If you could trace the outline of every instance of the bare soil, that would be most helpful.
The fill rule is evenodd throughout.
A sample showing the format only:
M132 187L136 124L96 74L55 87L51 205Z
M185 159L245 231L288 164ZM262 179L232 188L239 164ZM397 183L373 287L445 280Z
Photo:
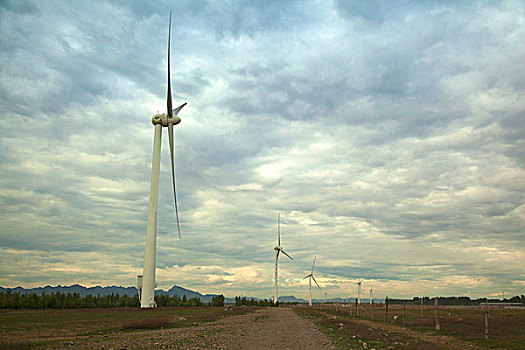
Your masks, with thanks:
M232 316L216 321L190 327L151 330L115 331L105 334L95 334L83 336L74 336L56 340L49 339L44 342L27 344L19 343L13 348L71 349L225 349L280 349L284 350L305 349L335 349L328 338L311 322L297 315L289 308L262 308L246 315Z
M365 311L359 318L350 315L349 310L308 308L300 305L294 309L286 307L272 308L244 307L178 307L147 309L129 308L113 309L47 310L0 310L0 349L221 349L371 349L410 349L427 350L450 349L522 349L524 312L491 312L491 339L487 341L479 330L479 316L476 312L464 310L456 314L454 310L447 310L442 316L442 330L439 334L426 324L427 318L418 321L416 314L412 315L407 311L406 318L396 314L399 310L392 310L393 317L389 312L389 323L384 323L384 316L376 310L375 319L364 319L368 316Z

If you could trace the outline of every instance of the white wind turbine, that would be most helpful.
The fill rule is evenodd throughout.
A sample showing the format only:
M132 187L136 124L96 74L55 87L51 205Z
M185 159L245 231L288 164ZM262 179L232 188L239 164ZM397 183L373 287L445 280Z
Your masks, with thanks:
M142 290L140 302L142 308L148 308L157 306L154 299L156 259L157 218L159 184L160 160L161 148L162 127L167 127L169 139L172 176L175 210L179 239L180 237L180 229L177 204L175 185L174 152L174 135L173 126L179 124L181 120L177 115L180 110L187 104L185 103L172 110L172 102L170 76L170 48L171 26L171 11L170 16L168 39L167 81L167 114L157 114L152 117L152 122L154 125L154 139L151 178L149 209L147 227L147 232L145 253L143 275L139 277L139 286Z
M320 290L321 289L314 276L313 275L316 257L315 255L313 262L311 273L303 278L303 280L307 278L309 278L309 306L312 306L312 295L311 284L312 278L314 281Z
M294 259L284 251L280 241L280 214L279 212L278 219L278 241L277 246L274 247L275 253L275 261L274 282L274 303L275 305L278 301L278 261L279 253L281 252L285 255L292 260Z
M362 280L359 280L359 282L357 282L358 288L358 294L357 303L360 304L360 298L361 290L361 286Z

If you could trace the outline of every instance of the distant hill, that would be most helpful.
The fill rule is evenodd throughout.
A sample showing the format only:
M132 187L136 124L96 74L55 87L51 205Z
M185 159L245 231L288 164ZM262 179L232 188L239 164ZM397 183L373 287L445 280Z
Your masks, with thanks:
M292 295L293 296L282 296L278 297L279 302L284 303L307 303L307 301L303 299L297 298L296 297Z
M29 294L36 293L37 295L48 294L58 292L66 294L69 293L77 293L83 297L90 295L96 296L98 295L102 296L114 294L133 296L137 294L137 289L133 287L112 286L104 287L99 286L93 287L86 287L76 284L69 286L49 286L28 289L20 287L12 288L6 288L0 287L0 291L4 292L8 290L12 292L19 292L22 294ZM155 295L167 295L171 296L178 295L181 299L184 295L187 299L196 297L199 298L204 302L209 302L216 294L208 294L204 295L200 293L174 285L174 286L167 291L161 290L156 290Z
M102 296L114 294L133 296L137 294L137 289L134 287L110 286L104 287L99 286L91 287L86 287L76 284L69 286L49 286L28 289L20 287L12 288L6 288L0 287L0 291L4 292L8 290L12 292L19 292L22 294L27 294L36 293L38 296L44 293L49 294L57 292L64 293L77 293L83 297L90 295L96 296L98 295ZM155 295L166 295L190 298L200 298L201 301L207 303L217 294L203 294L175 285L167 291L161 290L155 290ZM278 301L286 303L307 303L307 300L290 295L292 296L280 296ZM348 303L349 299L352 303L356 303L354 298L347 299L333 298L326 301L331 302L337 302ZM225 303L235 303L235 298L225 298ZM313 303L322 303L325 299L313 299ZM374 299L374 303L385 302L381 299ZM368 299L361 299L361 303L368 303ZM245 297L248 299L261 300L261 299L253 297Z

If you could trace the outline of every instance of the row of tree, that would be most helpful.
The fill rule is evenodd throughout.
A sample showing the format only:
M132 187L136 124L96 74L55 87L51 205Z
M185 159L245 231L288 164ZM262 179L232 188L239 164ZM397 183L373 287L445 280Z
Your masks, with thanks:
M125 295L113 294L102 296L98 295L96 296L88 295L83 297L78 293L66 293L57 292L49 294L43 293L41 296L35 293L27 294L18 292L12 293L9 289L5 292L0 292L0 309L66 309L89 308L104 308L127 307L139 307L140 303L138 295L130 296ZM155 296L155 300L158 306L184 306L197 307L205 305L218 306L224 306L224 296L221 295L213 297L209 303L204 303L197 297L192 298L163 295Z
M78 293L66 293L57 292L48 294L44 293L40 295L35 293L27 294L18 292L12 293L9 289L5 292L0 292L0 308L19 309L47 309L45 308L60 309L91 308L127 307L134 307L140 305L139 299L137 295L131 297L126 295L121 296L118 294L114 294L102 296L98 295L96 296L88 295L83 297Z
M200 298L196 297L190 298L188 299L185 295L181 298L175 295L174 296L164 295L155 296L155 300L157 304L157 306L161 307L172 306L184 306L199 307L205 305ZM208 305L210 304L205 304Z
M264 300L248 299L245 297L236 296L235 299L235 306L243 306L241 305L250 306L260 306L265 307L278 306L279 302L276 304L273 303L273 301L265 299Z
M439 305L453 305L472 306L476 306L485 303L521 303L525 305L525 295L515 296L509 299L489 299L485 298L471 299L465 296L461 297L438 297L438 301ZM389 298L388 301L389 304L399 304L416 305L420 305L422 299L424 305L434 305L434 298L426 297L421 298L419 297L414 297L412 300L408 299L393 299Z

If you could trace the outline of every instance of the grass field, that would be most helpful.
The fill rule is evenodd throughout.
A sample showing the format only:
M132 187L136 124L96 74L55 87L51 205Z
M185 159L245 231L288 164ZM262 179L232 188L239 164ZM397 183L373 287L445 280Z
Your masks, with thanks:
M487 348L525 349L525 309L490 309L489 314L489 340L485 339L485 314L487 309L464 307L441 307L438 312L439 316L440 332L435 331L434 311L433 307L425 306L422 318L419 306L406 306L403 311L403 305L390 305L386 322L395 325L418 332L450 336L460 340L475 344L480 347ZM355 304L350 307L338 307L325 305L317 307L317 311L322 311L315 315L319 322L329 324L331 315L342 317L349 320L366 320L373 321L379 324L385 323L385 305L377 306L372 309L369 305L361 305L358 318L356 315ZM371 340L378 339L377 334L371 335L364 334L365 339L368 335ZM334 332L333 327L327 331ZM406 333L402 338L407 337Z
M51 346L55 343L63 344L71 339L81 337L115 335L148 329L187 327L217 320L224 317L246 314L255 308L243 307L200 307L196 308L184 307L168 307L164 308L147 309L131 308L97 309L53 310L0 310L0 348L25 348Z
M330 313L314 309L304 308L295 308L294 311L301 316L307 318L316 324L323 333L325 333L336 346L339 350L354 349L409 349L432 350L437 350L441 349L440 347L404 334L372 328L362 324L356 320L349 317L332 317Z

